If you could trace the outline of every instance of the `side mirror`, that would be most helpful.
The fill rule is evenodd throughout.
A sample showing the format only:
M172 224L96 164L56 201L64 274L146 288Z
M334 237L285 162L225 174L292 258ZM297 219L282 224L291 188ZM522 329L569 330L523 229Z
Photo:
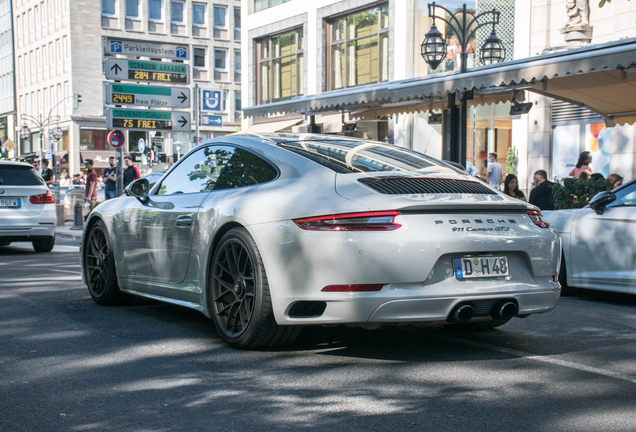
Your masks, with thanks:
M616 200L616 196L613 192L609 191L605 191L598 194L594 196L590 202L590 208L594 210L598 214L603 214L606 206Z
M141 202L145 204L148 200L148 194L150 190L150 186L149 181L145 178L141 178L132 182L126 189L126 193L131 196L138 198Z

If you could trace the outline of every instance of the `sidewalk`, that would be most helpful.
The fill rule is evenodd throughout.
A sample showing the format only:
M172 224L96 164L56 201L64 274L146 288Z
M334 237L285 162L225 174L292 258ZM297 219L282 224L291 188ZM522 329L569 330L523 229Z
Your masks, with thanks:
M64 238L69 239L81 239L82 234L83 230L71 230L72 225L73 227L73 222L66 222L65 226L58 226L56 229L56 237Z

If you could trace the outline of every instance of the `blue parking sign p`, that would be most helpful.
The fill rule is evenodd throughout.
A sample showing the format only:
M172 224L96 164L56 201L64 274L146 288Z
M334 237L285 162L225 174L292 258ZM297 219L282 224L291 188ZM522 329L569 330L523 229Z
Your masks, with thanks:
M187 59L187 47L179 46L176 49L176 57L178 58L182 58Z
M114 53L118 53L122 52L122 43L121 41L111 40L110 43L110 51Z

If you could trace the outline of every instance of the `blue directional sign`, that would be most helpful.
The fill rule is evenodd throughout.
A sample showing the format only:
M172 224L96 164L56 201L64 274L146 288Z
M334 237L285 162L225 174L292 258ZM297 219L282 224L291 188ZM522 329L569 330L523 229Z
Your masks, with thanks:
M215 126L219 127L222 126L222 116L218 115L201 115L201 126Z
M217 90L202 90L202 102L201 107L202 111L221 111L221 91Z

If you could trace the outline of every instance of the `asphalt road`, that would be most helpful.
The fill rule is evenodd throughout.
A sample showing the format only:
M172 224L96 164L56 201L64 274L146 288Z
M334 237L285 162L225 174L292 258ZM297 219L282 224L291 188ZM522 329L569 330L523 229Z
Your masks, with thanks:
M388 327L375 331L341 328L307 328L299 342L285 350L246 352L227 348L207 319L197 312L140 298L128 307L106 308L93 303L80 279L77 241L59 239L53 253L38 254L26 243L0 249L0 431L270 431L275 430L454 431L636 431L636 300L628 296L599 295L562 299L554 312L512 321L503 327L489 332L456 334L440 328Z

